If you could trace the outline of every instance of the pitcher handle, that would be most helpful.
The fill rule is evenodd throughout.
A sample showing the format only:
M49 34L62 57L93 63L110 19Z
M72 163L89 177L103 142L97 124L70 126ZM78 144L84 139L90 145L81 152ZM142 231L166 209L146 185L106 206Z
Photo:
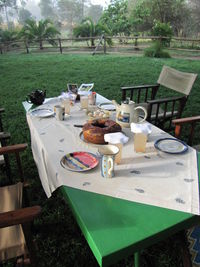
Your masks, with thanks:
M108 158L108 165L110 165L110 168L108 170L108 175L111 176L111 172L113 171L114 166L113 159L112 158Z
M145 116L144 117L139 123L141 123L145 121L147 117L147 111L144 107L140 106L136 106L138 107L135 107L135 111L136 110L140 109L143 110Z

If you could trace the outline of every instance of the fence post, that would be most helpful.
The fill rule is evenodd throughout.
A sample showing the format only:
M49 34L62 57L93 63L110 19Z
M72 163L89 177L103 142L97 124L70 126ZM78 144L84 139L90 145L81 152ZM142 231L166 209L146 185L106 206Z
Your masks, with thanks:
M106 54L106 49L107 51L106 44L106 37L107 36L103 35L104 43L104 54Z
M59 39L59 45L61 55L62 53L62 48L61 39L59 37L58 41Z
M1 44L0 47L0 53L3 54L3 50Z
M25 46L27 54L29 54L29 52L28 43L26 39L25 42Z
M135 45L134 49L137 50L139 50L138 45L138 37L135 37Z

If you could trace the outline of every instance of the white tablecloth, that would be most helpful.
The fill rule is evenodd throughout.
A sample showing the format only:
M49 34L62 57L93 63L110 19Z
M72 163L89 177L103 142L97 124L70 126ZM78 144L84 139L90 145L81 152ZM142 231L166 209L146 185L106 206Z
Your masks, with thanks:
M168 134L153 126L153 129L148 141L146 153L135 153L133 145L133 135L128 128L122 129L129 138L129 142L123 147L123 156L121 164L115 166L115 177L111 179L106 179L101 176L100 169L100 165L96 168L87 172L77 173L69 171L63 168L60 163L61 158L67 153L77 151L87 151L96 154L98 150L98 146L89 145L82 141L79 136L81 129L73 126L75 124L84 124L86 121L86 113L82 111L77 103L71 110L71 116L64 121L57 121L55 117L43 118L34 117L27 112L27 119L30 130L33 156L38 168L40 178L47 197L50 197L53 191L63 185L79 189L128 200L196 214L199 214L199 195L197 158L196 151L190 147L187 153L176 155L167 154L159 151L154 148L154 142L161 138L170 137ZM53 107L57 103L58 99L52 99L43 106Z

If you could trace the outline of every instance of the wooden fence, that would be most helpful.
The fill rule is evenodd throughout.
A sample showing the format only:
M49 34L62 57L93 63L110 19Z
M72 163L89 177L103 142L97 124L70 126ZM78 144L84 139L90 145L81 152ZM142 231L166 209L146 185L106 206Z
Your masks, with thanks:
M55 52L64 53L85 52L93 54L93 55L100 52L104 54L108 52L120 52L125 53L142 51L151 45L153 41L158 40L160 41L167 40L169 45L168 49L180 49L200 51L200 39L194 39L173 37L170 39L166 37L148 36L106 36L101 36L95 37L69 38L65 38L53 39L54 45L49 44L48 40L40 40L28 43L26 40L20 40L20 41L0 43L0 52L1 54L9 52L31 53L36 52Z

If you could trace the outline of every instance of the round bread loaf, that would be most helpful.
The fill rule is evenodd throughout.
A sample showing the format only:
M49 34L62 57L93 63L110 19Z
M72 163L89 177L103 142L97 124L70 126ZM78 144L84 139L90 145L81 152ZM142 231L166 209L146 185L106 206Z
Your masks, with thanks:
M104 134L116 132L121 132L121 127L119 124L112 120L104 119L97 119L99 120L94 120L91 122L86 123L83 127L83 135L85 140L91 143L98 144L105 144L104 138Z

